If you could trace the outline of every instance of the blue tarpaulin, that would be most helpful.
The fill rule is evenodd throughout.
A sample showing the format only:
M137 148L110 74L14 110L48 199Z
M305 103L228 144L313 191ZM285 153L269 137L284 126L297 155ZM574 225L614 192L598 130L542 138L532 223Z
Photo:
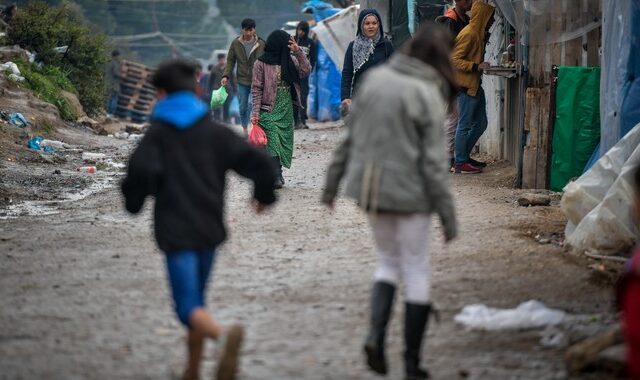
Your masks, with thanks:
M340 119L340 94L341 74L320 43L317 43L317 62L315 68L309 78L309 108L308 113L309 117L321 121L332 121ZM306 2L303 6L303 12L308 13L312 13L315 21L318 22L341 11L330 4L322 1L315 0Z

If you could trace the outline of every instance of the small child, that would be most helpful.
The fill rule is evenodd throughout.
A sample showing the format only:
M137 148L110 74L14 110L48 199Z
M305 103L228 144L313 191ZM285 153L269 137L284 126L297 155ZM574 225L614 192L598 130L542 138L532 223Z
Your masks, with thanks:
M152 81L157 90L158 101L151 117L151 126L130 158L127 176L122 184L127 210L132 213L139 213L147 196L155 196L154 222L156 239L160 249L165 253L169 281L177 315L182 323L188 328L188 344L189 358L183 379L198 379L204 339L209 338L223 342L217 372L217 380L235 379L238 365L238 357L243 335L242 326L236 325L226 328L222 327L205 308L205 289L216 254L215 249L225 240L225 227L223 221L223 206L226 172L231 169L254 182L254 197L258 214L276 201L273 189L277 171L266 154L252 147L229 129L212 121L208 106L197 97L196 68L190 63L180 60L172 60L161 65L154 75Z
M634 250L632 258L627 262L624 273L618 285L618 304L622 312L623 335L626 343L628 376L630 380L640 380L640 244ZM635 169L634 178L635 200L635 212L638 218L640 218L640 165Z

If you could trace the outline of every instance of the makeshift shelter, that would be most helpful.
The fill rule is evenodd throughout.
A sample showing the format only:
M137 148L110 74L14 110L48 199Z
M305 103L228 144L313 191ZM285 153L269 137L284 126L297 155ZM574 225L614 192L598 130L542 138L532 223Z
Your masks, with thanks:
M330 57L327 51L324 47L322 41L318 41L317 48L317 58L316 65L309 78L309 86L308 115L312 118L321 121L333 121L340 119L340 105L341 101L340 96L341 73L335 63ZM303 13L311 13L317 23L339 12L340 9L335 8L330 4L323 1L313 0L304 4L302 9Z

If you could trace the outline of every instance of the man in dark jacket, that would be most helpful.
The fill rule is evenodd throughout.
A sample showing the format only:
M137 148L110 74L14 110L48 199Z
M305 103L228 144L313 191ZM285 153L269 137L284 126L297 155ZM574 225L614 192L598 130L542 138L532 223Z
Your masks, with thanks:
M108 95L107 114L111 116L115 114L117 109L120 91L121 71L121 59L119 50L114 50L111 54L111 61L107 62L105 80L107 84Z
M214 119L228 124L230 120L230 105L236 93L236 78L234 73L232 72L226 86L228 96L223 106L214 110ZM217 90L221 87L221 82L224 75L224 71L226 67L226 54L221 53L217 55L218 63L211 68L210 72L208 88L212 91Z
M296 41L301 50L305 53L311 65L311 71L315 66L317 55L317 49L315 41L309 37L310 27L307 21L301 21L298 25L296 31ZM308 128L306 121L308 118L307 113L307 109L309 90L309 77L306 77L300 80L301 102L304 108L295 107L298 108L294 112L295 123L295 128L298 129Z
M242 34L232 42L227 55L227 63L224 72L221 84L226 86L234 69L237 65L238 94L240 106L240 112L241 124L244 130L246 137L251 109L250 100L253 66L257 59L263 54L266 42L256 35L256 24L254 20L250 19L244 19L241 24Z
M452 34L453 38L455 39L462 29L469 24L469 18L467 14L471 9L472 4L472 0L455 0L455 6L446 11L443 17L436 20L442 23L449 29Z
M208 107L195 94L197 85L195 67L186 61L174 60L161 65L155 73L152 81L158 92L158 100L151 117L151 126L129 160L127 175L122 185L127 210L132 213L140 212L147 196L155 196L154 219L155 236L160 249L165 253L169 280L176 311L180 320L188 329L188 342L189 358L184 379L198 379L199 366L205 337L225 342L218 366L218 379L234 379L243 332L240 326L222 327L205 308L205 289L215 256L215 250L225 239L225 227L223 221L223 205L226 171L231 170L254 181L254 197L258 213L276 200L273 188L277 173L268 155L251 146L229 129L212 121Z

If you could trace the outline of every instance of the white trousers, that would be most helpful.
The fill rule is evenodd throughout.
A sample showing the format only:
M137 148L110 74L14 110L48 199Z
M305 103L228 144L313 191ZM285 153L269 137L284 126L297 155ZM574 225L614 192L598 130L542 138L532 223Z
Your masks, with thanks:
M375 273L375 281L381 281L396 285L401 281L406 285L406 302L417 304L428 304L430 300L430 267L429 230L432 218L426 214L390 214L384 213L370 216L370 223L372 227L375 240L376 250L379 257L378 266Z

